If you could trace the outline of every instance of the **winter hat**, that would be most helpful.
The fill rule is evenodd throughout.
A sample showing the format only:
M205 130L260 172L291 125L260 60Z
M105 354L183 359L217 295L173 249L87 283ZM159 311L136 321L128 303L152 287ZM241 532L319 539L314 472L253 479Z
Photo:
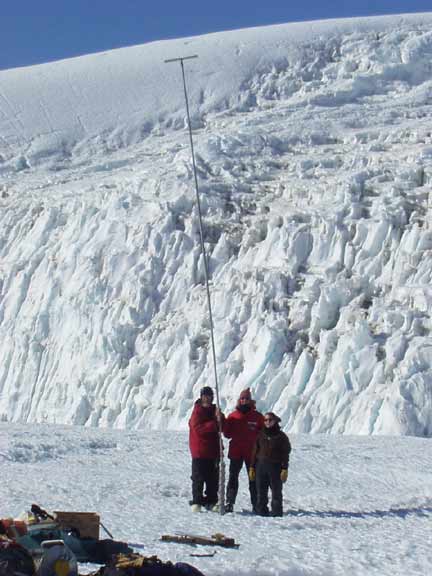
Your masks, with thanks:
M200 391L200 397L205 396L203 395L208 396L212 398L214 397L214 394L212 388L208 386L204 386Z
M245 388L247 389L242 390L239 396L239 401L245 399L246 399L249 401L253 400L252 399L250 388Z
M265 416L269 416L274 420L275 420L278 425L281 421L281 418L277 416L277 415L272 412L267 412L266 411Z

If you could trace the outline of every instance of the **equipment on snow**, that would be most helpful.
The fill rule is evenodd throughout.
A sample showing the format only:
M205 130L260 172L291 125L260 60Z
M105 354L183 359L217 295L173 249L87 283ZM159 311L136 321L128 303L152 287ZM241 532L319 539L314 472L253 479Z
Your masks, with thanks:
M173 542L182 544L197 545L207 545L220 546L228 548L238 548L239 544L235 543L235 540L224 535L220 533L216 533L210 537L206 537L202 536L185 534L171 535L162 535L160 539L165 542Z
M198 553L193 553L189 554L189 556L194 557L211 557L215 556L216 552L217 551L213 551L211 552L202 554Z
M32 504L31 507L31 512L38 521L41 521L49 519L54 520L54 516L50 514L45 510L36 504Z
M0 535L0 576L34 576L36 569L33 559L29 552L22 546L16 542L10 539L5 535Z
M100 518L98 514L91 512L76 512L54 511L54 519L61 529L73 529L77 536L84 538L91 538L97 540L99 539L99 534Z
M0 520L0 533L8 537L9 538L14 539L27 533L27 526L25 522L21 520L16 520L12 518L5 518Z
M81 538L72 531L64 530L55 525L47 526L42 526L39 524L33 526L27 535L18 538L17 542L24 546L35 558L40 557L43 553L43 549L42 542L49 540L61 540L73 553L76 557L78 562L87 562L99 564L103 564L109 560L113 554L132 552L132 550L125 542L115 541L110 539L98 540L91 538Z
M10 518L0 519L0 533L4 534L15 543L21 545L34 559L41 559L45 552L44 547L44 542L51 541L59 541L72 552L78 562L89 562L99 564L105 564L115 554L133 552L127 543L111 539L99 539L99 527L101 523L98 514L90 512L73 512L57 511L50 514L37 505L33 504L30 511L27 515L26 521L16 520ZM60 576L67 576L67 574L61 574Z
M0 520L0 576L78 576L77 562L104 564L90 576L205 576L191 564L180 562L174 563L161 561L157 556L145 557L134 552L126 543L112 540L99 540L99 525L102 525L97 514L89 512L72 512L56 511L51 514L36 505L32 505L31 512L27 514L27 521L20 521L9 518ZM214 535L220 538L224 535ZM9 531L13 536L8 536Z
M112 534L104 524L100 521L99 520L99 524L110 538L113 539L114 539L113 535Z
M100 568L97 572L92 574L92 576L205 576L197 568L187 563L178 562L174 564L170 562L163 562L156 556L146 557L136 553L122 554L116 556L105 566Z
M37 570L38 576L78 576L78 571L77 560L75 556L62 540L55 540L42 542L43 555Z

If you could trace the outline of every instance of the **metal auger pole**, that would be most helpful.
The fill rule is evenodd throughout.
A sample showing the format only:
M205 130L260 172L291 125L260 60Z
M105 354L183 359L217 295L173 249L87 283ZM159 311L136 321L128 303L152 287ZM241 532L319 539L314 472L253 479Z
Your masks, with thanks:
M214 333L214 329L209 281L208 263L204 240L201 205L200 200L197 173L190 116L188 96L185 77L184 65L184 61L191 59L198 58L197 54L192 56L182 57L165 60L165 63L180 62L182 74L185 102L187 115L189 136L193 170L199 222L200 242L204 265L205 280L210 328L212 354L217 408L220 412L220 401L217 371ZM220 515L225 514L225 466L223 450L222 429L221 422L218 420L218 428L220 452L219 471L219 483L218 492Z

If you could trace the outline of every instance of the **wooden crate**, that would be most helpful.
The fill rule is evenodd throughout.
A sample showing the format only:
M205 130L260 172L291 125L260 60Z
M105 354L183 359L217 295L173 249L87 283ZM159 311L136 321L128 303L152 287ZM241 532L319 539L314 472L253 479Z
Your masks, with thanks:
M54 511L54 515L59 526L63 529L73 529L77 530L81 538L88 538L99 539L100 516L96 513L90 512L76 512Z

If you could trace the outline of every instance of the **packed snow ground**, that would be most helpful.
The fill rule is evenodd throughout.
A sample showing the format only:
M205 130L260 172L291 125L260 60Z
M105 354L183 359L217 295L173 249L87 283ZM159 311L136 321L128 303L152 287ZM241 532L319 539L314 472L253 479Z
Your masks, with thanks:
M263 518L251 515L246 476L242 471L239 495L235 513L222 516L213 512L193 513L189 510L190 486L190 459L185 432L125 431L39 425L0 424L0 463L2 474L0 486L0 517L20 515L35 502L48 509L96 511L115 538L130 542L137 552L147 555L157 554L162 560L185 561L197 566L208 576L340 576L425 576L431 573L430 527L432 518L432 456L429 440L409 437L358 437L322 435L292 435L293 450L290 462L289 478L284 490L285 515L281 518ZM160 542L161 534L188 533L210 536L218 531L233 538L241 545L237 550L212 547L196 547ZM214 552L212 559L190 555Z
M183 429L198 389L212 382L208 321L180 69L163 59L197 53L200 57L186 64L211 277L222 407L233 405L239 391L249 385L262 405L279 413L289 432L432 435L431 233L432 131L432 14L295 24L223 33L140 46L40 66L0 72L0 420L134 428Z

